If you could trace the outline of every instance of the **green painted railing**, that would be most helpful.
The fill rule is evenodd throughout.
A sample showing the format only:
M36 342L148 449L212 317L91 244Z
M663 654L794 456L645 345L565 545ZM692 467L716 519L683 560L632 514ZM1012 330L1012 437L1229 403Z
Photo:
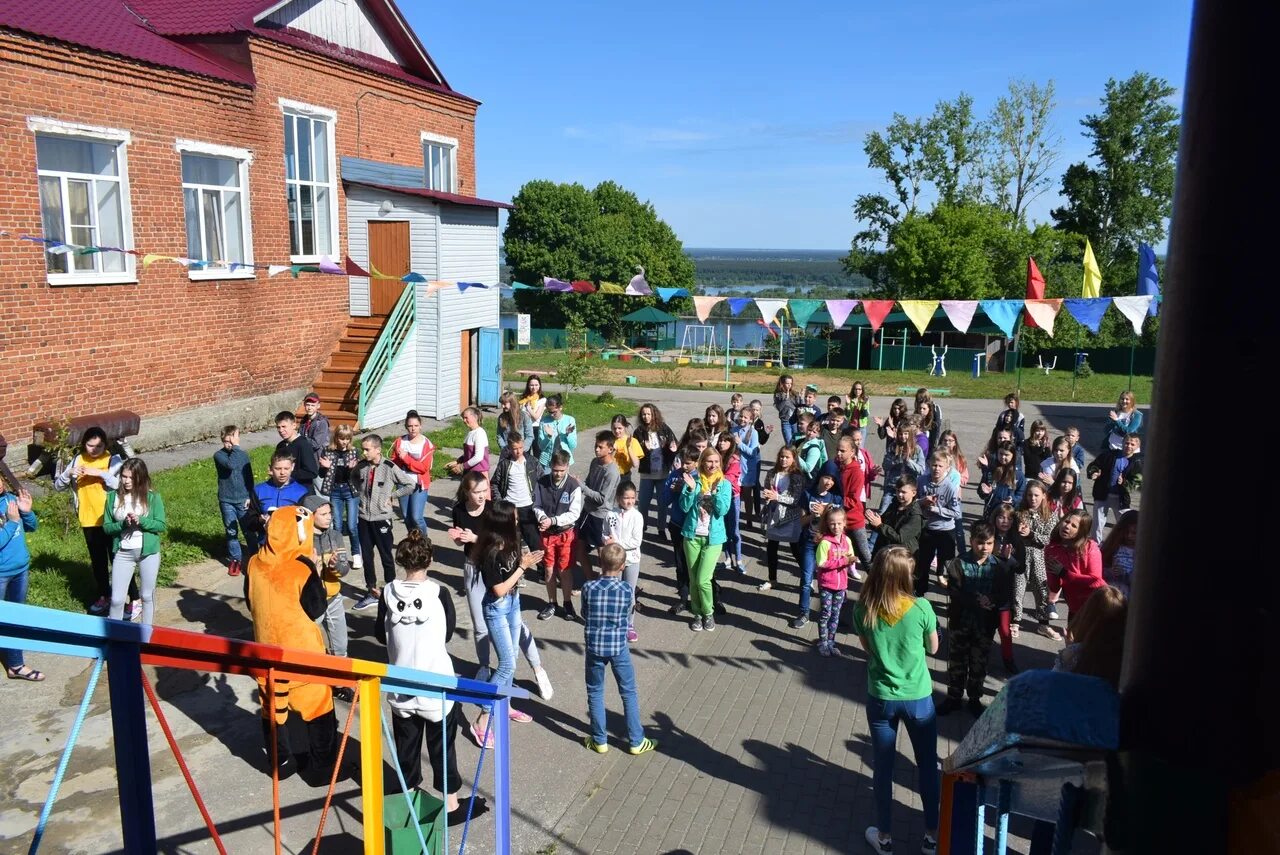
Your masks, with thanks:
M358 381L358 425L362 428L366 427L365 418L368 403L374 399L416 325L416 286L411 283L405 287L383 326L382 330L361 371Z

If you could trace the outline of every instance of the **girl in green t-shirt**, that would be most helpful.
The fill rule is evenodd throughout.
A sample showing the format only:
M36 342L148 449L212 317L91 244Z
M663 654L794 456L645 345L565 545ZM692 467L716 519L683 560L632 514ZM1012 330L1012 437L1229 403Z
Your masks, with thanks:
M855 626L868 657L868 689L867 710L873 753L873 780L878 824L867 828L864 838L875 852L892 852L891 822L893 770L898 722L904 723L912 743L917 769L926 830L921 852L935 853L939 818L939 778L937 770L937 736L936 717L932 696L932 681L925 656L938 652L937 619L927 599L914 597L914 557L905 547L894 546L877 553L854 613Z

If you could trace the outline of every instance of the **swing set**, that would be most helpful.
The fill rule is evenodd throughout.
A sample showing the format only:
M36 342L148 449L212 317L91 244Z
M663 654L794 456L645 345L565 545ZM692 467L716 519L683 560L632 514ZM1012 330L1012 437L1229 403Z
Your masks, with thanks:
M490 721L494 738L495 851L510 855L510 794L509 705L512 699L529 697L526 691L369 661L343 658L167 628L146 626L20 604L0 602L0 647L94 659L90 676L38 821L27 855L37 854L104 665L109 665L108 681L124 852L149 854L158 851L149 754L147 748L146 708L149 703L219 854L227 851L181 752L143 665L252 676L265 681L264 708L272 709L276 683L298 681L356 688L356 699L346 717L336 761L310 853L317 855L358 706L360 714L361 803L365 855L385 853L383 755L387 744L407 808L420 853L450 853L449 830L441 811L443 846L433 837L431 847L417 820L421 810L407 787L382 706L382 692L422 696L491 707ZM282 853L280 786L275 754L275 717L270 715L274 841L275 855ZM463 855L485 751L482 747L458 853Z

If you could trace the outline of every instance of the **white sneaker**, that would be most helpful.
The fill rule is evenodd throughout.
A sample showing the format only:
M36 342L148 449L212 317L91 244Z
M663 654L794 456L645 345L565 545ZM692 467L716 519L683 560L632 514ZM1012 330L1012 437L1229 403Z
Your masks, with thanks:
M772 585L770 581L765 581L757 586L757 590L763 591L767 591L772 589Z
M553 688L545 668L539 668L535 670L535 677L538 687L540 697L545 701L550 701L553 696Z
M892 841L881 842L879 838L879 831L875 826L867 827L864 837L867 843L873 851L882 855L887 855L894 851Z
M363 559L361 554L356 554L351 557L351 565L353 570L363 570Z

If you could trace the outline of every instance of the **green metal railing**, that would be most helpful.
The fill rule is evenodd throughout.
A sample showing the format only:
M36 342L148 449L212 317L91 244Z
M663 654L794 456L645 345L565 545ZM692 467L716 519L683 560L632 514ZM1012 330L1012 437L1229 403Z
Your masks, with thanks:
M400 353L416 327L416 286L411 283L405 287L383 326L382 330L366 361L358 379L357 419L359 427L364 428L367 404L374 399Z

